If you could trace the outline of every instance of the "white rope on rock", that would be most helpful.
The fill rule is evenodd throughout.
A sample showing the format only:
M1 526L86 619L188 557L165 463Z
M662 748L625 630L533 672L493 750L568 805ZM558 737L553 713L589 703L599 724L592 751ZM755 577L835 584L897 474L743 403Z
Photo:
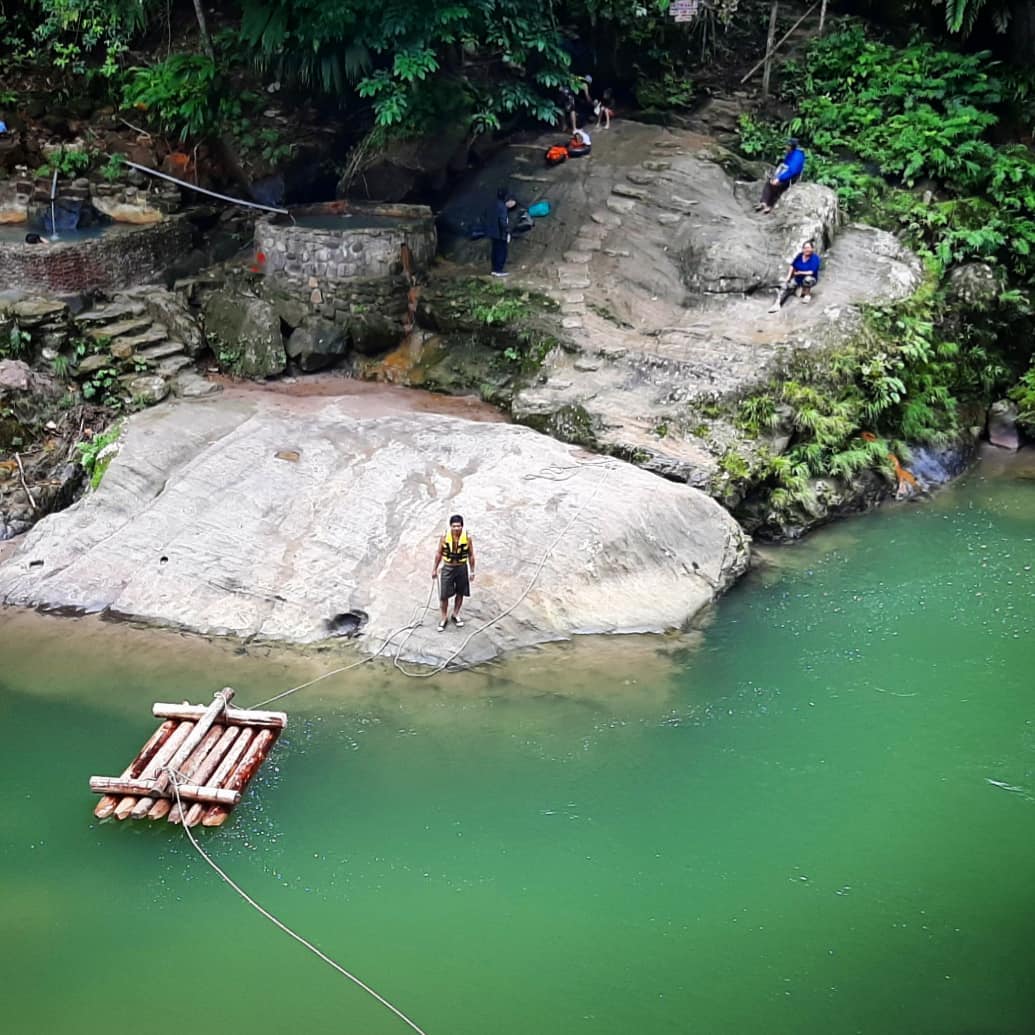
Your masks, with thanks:
M536 566L531 579L517 599L503 611L471 632L445 660L433 668L417 671L407 668L400 659L402 650L414 630L422 625L424 616L430 608L435 584L423 609L418 605L409 623L390 633L376 652L353 663L331 670L303 683L283 691L274 696L250 707L261 708L331 677L356 669L378 658L401 633L408 633L397 646L393 659L393 666L409 678L430 678L440 673L450 666L474 638L513 612L530 593L551 555L588 506L599 494L609 474L617 465L611 460L576 463L567 467L552 465L542 469L539 473L525 475L526 480L568 481L585 468L600 468L603 474L592 494L580 505L569 522L553 541Z
M365 991L404 1022L419 1035L427 1035L424 1030L386 999L355 975L285 924L253 898L224 871L199 844L190 827L182 822L183 829L193 847L207 864L242 898L268 920L335 970ZM186 811L180 798L179 787L182 774L167 766L164 770L170 777L180 815L184 818Z

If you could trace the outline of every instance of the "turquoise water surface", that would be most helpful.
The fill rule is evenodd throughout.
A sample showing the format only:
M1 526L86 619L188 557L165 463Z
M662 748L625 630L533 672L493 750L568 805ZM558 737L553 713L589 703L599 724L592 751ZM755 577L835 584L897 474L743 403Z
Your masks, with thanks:
M1020 1033L1034 1031L1032 908L1035 903L1035 482L1023 465L992 478L987 464L933 501L856 518L778 552L718 605L707 626L691 637L595 640L535 653L481 673L409 682L390 669L368 666L287 699L291 722L258 781L225 828L198 834L220 864L262 903L397 1004L431 1035L741 1033ZM408 1032L404 1024L251 911L196 856L178 827L94 821L87 777L119 772L152 730L152 700L204 700L228 682L245 705L338 663L338 655L256 650L109 624L0 611L3 821L0 839L0 933L7 1031L47 1033Z

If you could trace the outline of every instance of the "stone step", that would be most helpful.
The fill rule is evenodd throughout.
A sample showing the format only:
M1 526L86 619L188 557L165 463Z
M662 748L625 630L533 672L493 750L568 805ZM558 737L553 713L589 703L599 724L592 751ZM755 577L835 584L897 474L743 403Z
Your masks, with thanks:
M161 359L158 363L156 369L157 373L164 378L170 378L177 374L178 372L191 365L191 360L188 356L181 354L174 354Z
M562 255L566 263L579 265L589 263L592 257L591 253L579 251L567 251Z
M642 200L648 198L648 191L644 188L626 184L619 183L612 186L612 194L625 198L630 198L636 200Z
M613 212L624 214L632 211L635 206L634 200L626 198L611 196L606 199L606 207Z
M166 339L164 329L160 339L150 339L143 347L136 349L136 356L142 360L155 361L184 353L184 346L181 342Z
M76 317L76 322L82 324L101 324L108 323L125 318L140 316L145 312L145 306L143 302L137 301L117 301L89 309Z
M113 322L88 330L87 334L95 340L108 339L131 335L150 327L152 322L149 316L135 316Z

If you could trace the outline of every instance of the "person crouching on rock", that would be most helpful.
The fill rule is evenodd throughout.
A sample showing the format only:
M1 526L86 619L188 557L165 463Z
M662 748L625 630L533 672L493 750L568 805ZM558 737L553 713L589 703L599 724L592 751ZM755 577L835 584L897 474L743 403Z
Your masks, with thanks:
M491 240L491 275L495 277L505 277L509 275L504 269L508 255L508 248L511 237L509 221L509 211L516 206L516 200L508 196L506 188L500 187L497 191L494 217L489 235Z
M772 176L765 183L760 201L756 207L756 211L760 211L764 214L770 214L779 199L792 183L796 183L800 178L804 168L806 157L805 153L798 145L798 139L792 138L787 141L785 155L773 172Z
M811 302L811 290L817 283L820 275L821 259L814 249L814 243L811 239L803 243L802 249L794 258L789 268L787 279L788 287L793 283L800 294L800 302L805 303Z
M439 542L432 575L433 582L439 575L440 565L442 569L439 589L441 616L437 631L443 631L448 623L448 611L450 597L454 602L452 620L459 628L465 625L460 615L464 597L470 597L470 582L474 579L475 559L473 543L470 536L466 533L462 516L454 513L449 520L449 528Z

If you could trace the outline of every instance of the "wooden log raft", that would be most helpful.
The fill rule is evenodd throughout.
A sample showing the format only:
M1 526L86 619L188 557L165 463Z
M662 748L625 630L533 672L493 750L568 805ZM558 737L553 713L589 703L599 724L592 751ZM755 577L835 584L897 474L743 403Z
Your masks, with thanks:
M154 715L164 720L119 777L91 777L90 788L102 797L94 812L99 817L167 819L193 826L202 821L207 826L221 826L261 766L287 721L286 713L229 708L234 691L224 687L208 706L157 703L153 708Z

